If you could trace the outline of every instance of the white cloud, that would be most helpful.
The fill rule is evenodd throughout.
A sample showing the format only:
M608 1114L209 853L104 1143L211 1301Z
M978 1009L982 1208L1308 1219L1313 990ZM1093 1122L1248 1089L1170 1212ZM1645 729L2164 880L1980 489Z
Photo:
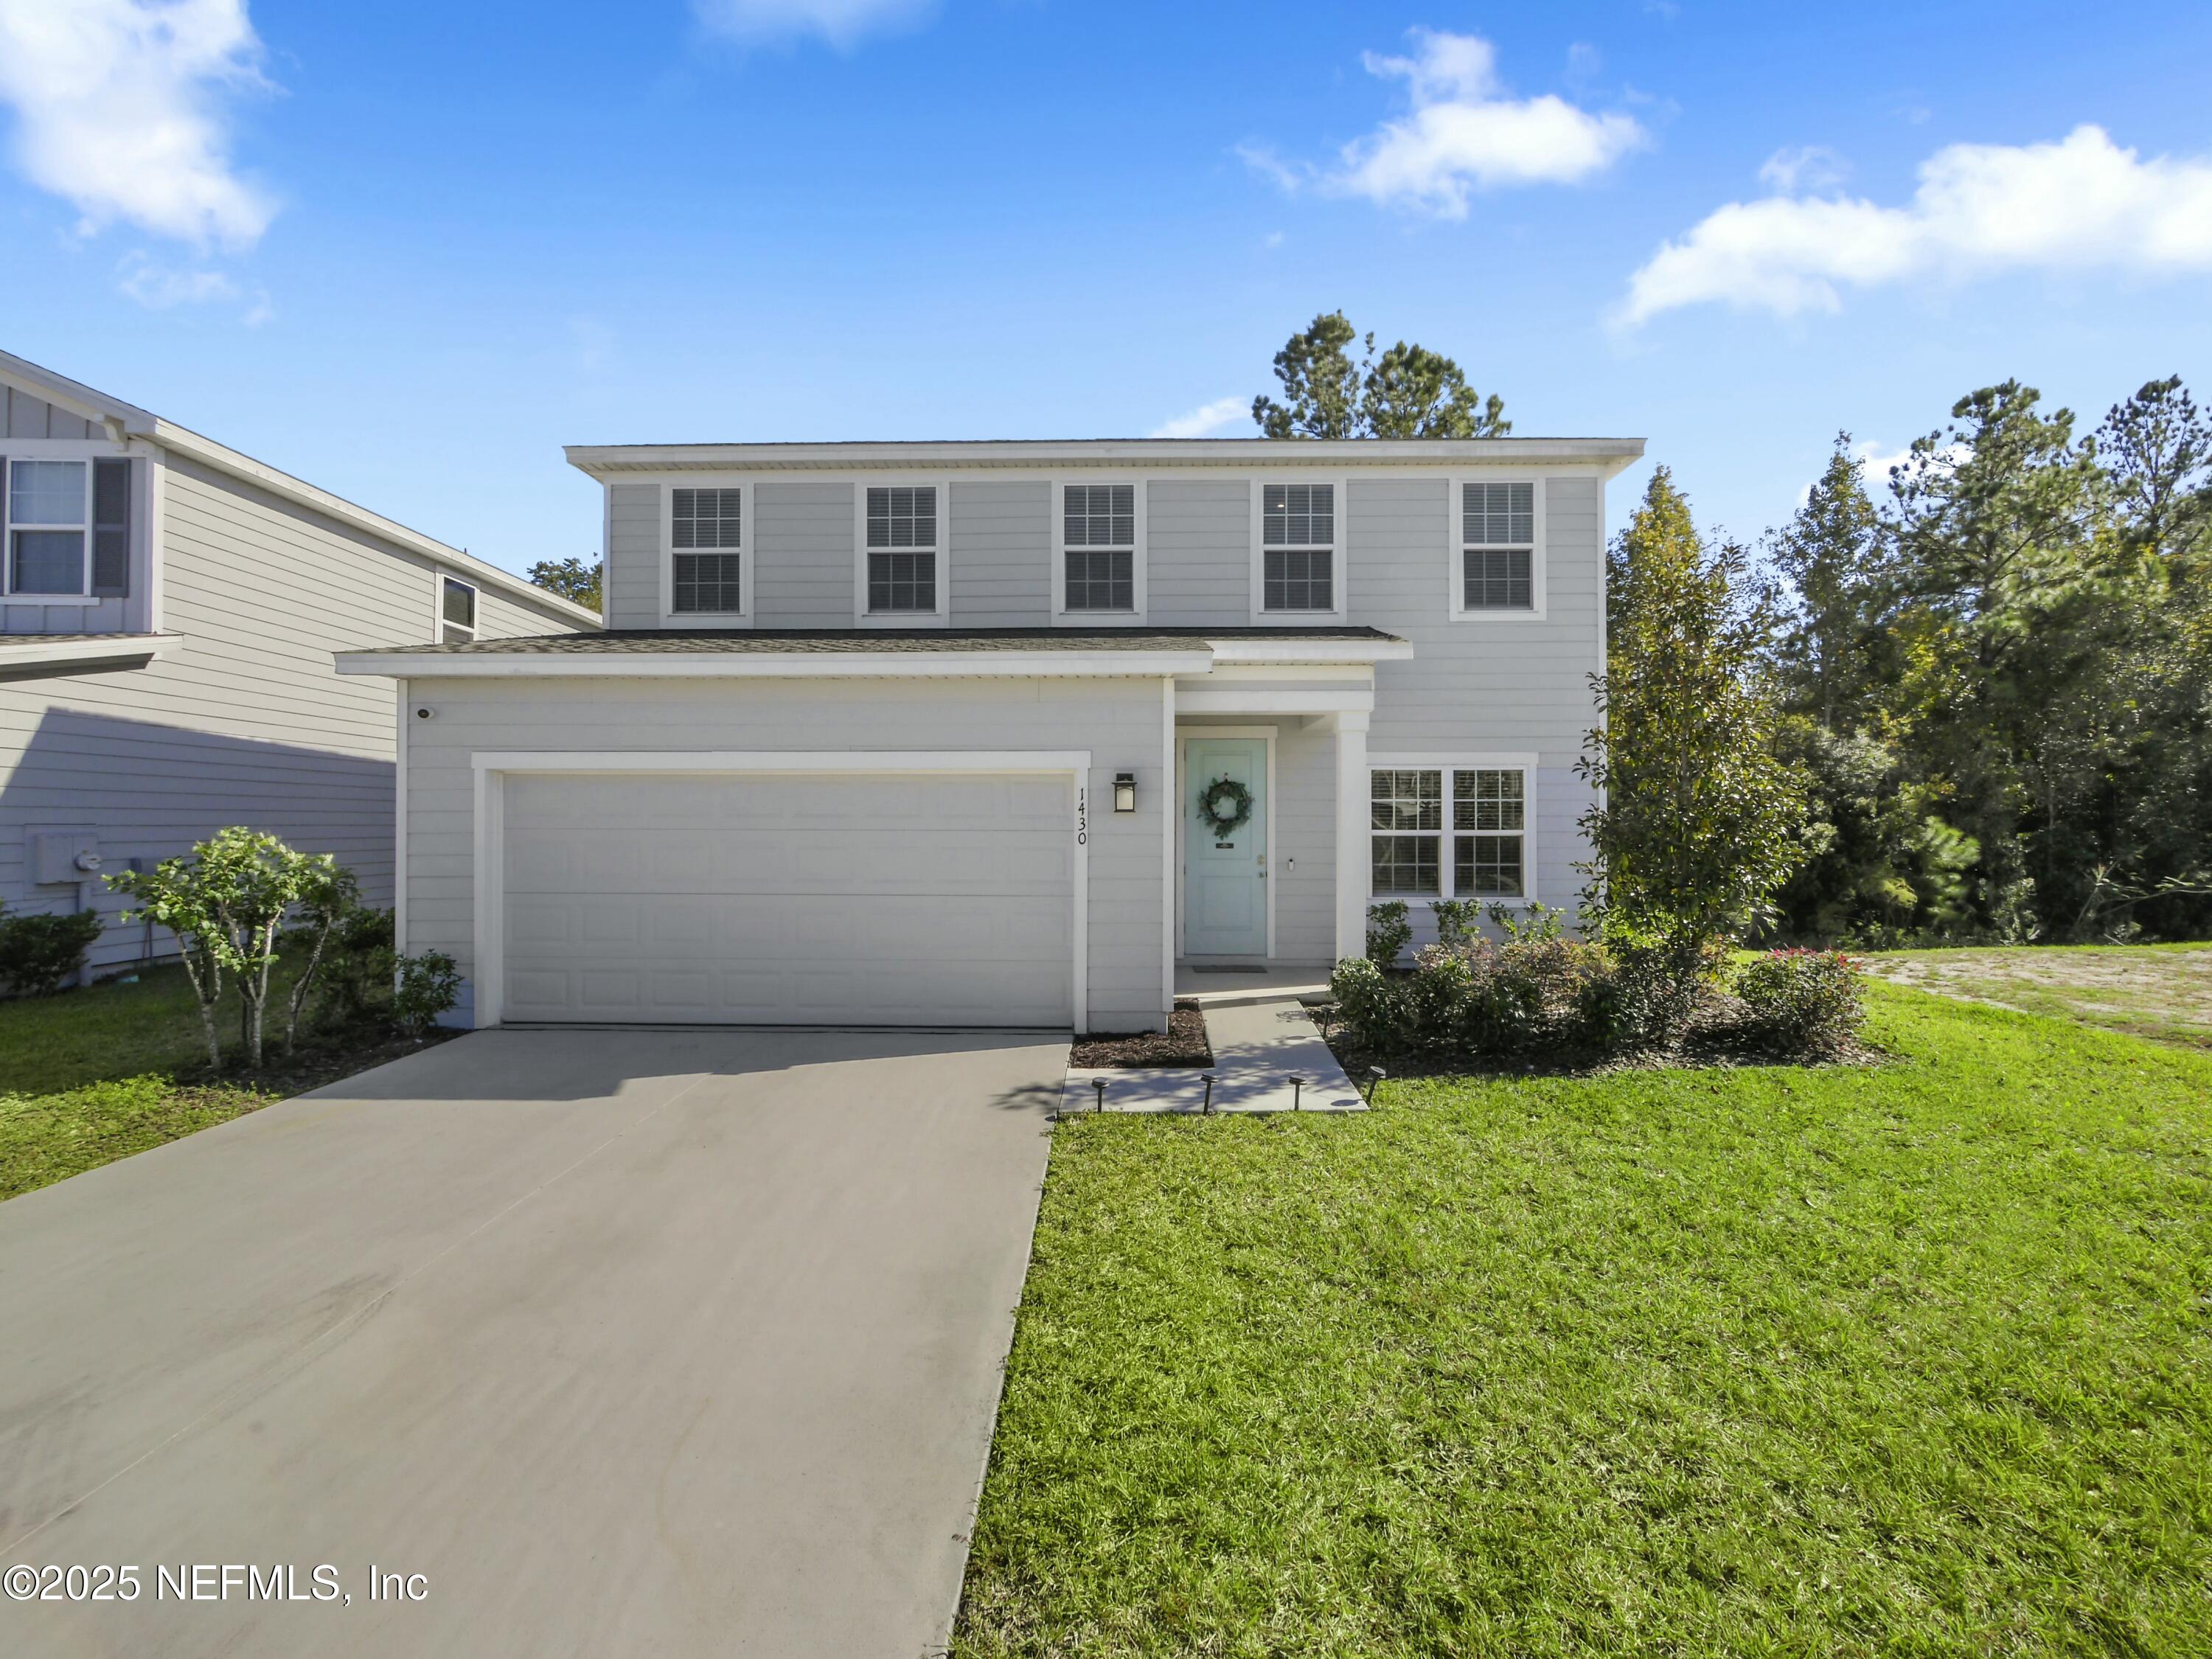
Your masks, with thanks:
M1759 168L1759 179L1776 191L1787 194L1802 190L1831 189L1841 183L1848 169L1838 155L1828 147L1814 145L1778 149Z
M239 0L0 0L0 95L17 117L12 147L15 167L33 185L66 198L81 210L88 231L118 220L196 245L251 246L264 230L276 210L270 198L237 175L228 157L226 95L268 88L257 68L263 48Z
M1514 185L1573 183L1589 178L1649 141L1644 129L1627 114L1594 114L1550 94L1519 100L1503 95L1492 43L1478 37L1415 28L1408 33L1415 49L1407 58L1365 54L1362 61L1370 75L1407 82L1412 111L1344 149L1340 167L1321 180L1331 191L1453 218L1464 217L1473 191Z
M1232 424L1249 418L1250 399L1237 396L1230 396L1211 401L1161 424L1150 435L1154 438L1188 439L1211 435Z
M1780 195L1721 207L1635 271L1618 319L1632 326L1671 308L1711 301L1786 316L1840 308L1840 289L1929 279L1954 283L2011 270L2110 270L2150 276L2212 271L2212 158L2141 157L2094 125L2081 125L2061 142L2021 146L1952 144L1923 163L1911 204L1887 208L1863 199Z
M751 45L814 36L841 50L849 48L867 34L908 27L924 20L935 9L933 0L693 0L695 15L707 30Z
M223 273L209 270L179 270L156 264L142 255L132 255L123 260L118 287L127 296L149 309L166 310L179 305L199 304L238 299L241 293L235 281Z

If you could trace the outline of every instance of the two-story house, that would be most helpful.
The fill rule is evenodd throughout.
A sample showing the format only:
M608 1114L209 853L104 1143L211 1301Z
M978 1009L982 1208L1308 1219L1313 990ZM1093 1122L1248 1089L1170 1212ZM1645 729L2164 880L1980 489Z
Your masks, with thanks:
M1182 968L1324 966L1362 950L1370 902L1455 897L1572 906L1587 792L1572 769L1595 715L1589 678L1604 657L1603 485L1642 453L1639 440L1341 441L1196 441L690 445L570 448L570 461L605 486L608 630L346 654L340 670L401 684L401 897L407 946L451 951L469 975L472 1023L587 1021L1161 1028Z
M94 970L174 951L172 940L119 920L122 904L99 877L179 853L221 827L240 823L337 857L357 871L370 902L392 902L396 746L391 689L333 673L334 651L431 638L453 641L597 628L596 614L166 420L16 357L0 352L0 900L16 911L100 909L110 922L90 956Z

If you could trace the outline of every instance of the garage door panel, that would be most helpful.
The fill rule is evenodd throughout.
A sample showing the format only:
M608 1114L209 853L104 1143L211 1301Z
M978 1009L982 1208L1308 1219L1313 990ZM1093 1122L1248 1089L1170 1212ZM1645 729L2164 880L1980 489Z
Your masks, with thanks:
M591 1019L808 1024L1063 1024L1070 1018L1073 858L1065 780L1023 777L511 777L507 783L507 1017L524 1020Z

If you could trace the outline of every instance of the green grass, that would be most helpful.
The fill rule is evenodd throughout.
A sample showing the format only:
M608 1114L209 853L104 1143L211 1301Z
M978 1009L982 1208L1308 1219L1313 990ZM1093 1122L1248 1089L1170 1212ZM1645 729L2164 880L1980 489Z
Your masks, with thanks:
M1060 1124L956 1636L958 1655L2183 1654L2212 1646L2212 1058L2045 1019L1874 987L1871 1036L1899 1059L1874 1068L1719 1070L1388 1086L1363 1118L1076 1119Z
M1887 979L1948 994L2046 1014L2186 1046L2212 1050L2212 943L2144 945L1968 948L1892 952L1869 958L1871 969Z
M281 960L273 978L268 1067L257 1078L210 1073L195 998L180 967L148 969L137 983L97 986L52 996L0 1002L0 1200L221 1122L392 1056L402 1046L375 1037L302 1042L301 1056L289 1063L276 1058L283 1037L283 1012L275 1005L289 985L294 964ZM239 1009L234 986L217 1006L217 1027L228 1060L237 1060Z

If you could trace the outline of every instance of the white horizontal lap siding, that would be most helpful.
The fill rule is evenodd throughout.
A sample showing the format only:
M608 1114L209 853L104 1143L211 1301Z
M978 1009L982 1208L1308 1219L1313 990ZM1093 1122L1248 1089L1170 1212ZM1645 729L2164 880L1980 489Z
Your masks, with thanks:
M606 626L614 629L641 629L657 626L659 623L661 536L661 487L649 483L611 485L608 492L608 546L604 581Z
M435 707L437 718L410 726L407 838L410 948L446 950L474 977L474 755L505 751L1024 751L1086 750L1091 754L1086 977L1092 1029L1155 1029L1161 1022L1162 813L1172 806L1162 775L1161 688L1158 680L973 680L650 681L605 678L588 682L414 680L410 701ZM1123 769L1139 776L1139 811L1126 816L1111 813L1111 777Z
M478 639L526 637L587 630L566 617L556 617L552 612L479 586L477 609ZM469 580L465 575L458 575L458 580Z
M851 628L854 624L853 586L854 484L845 481L763 482L747 481L749 516L746 526L755 559L754 594L757 626L765 629Z
M1148 594L1147 623L1162 627L1246 627L1250 625L1251 486L1247 475L1202 477L1152 477L1143 492L1147 513Z
M1052 543L1048 485L1044 481L994 482L956 480L951 484L951 534L957 552L951 567L951 627L956 628L1042 627L1050 622L1051 587L1048 559Z

